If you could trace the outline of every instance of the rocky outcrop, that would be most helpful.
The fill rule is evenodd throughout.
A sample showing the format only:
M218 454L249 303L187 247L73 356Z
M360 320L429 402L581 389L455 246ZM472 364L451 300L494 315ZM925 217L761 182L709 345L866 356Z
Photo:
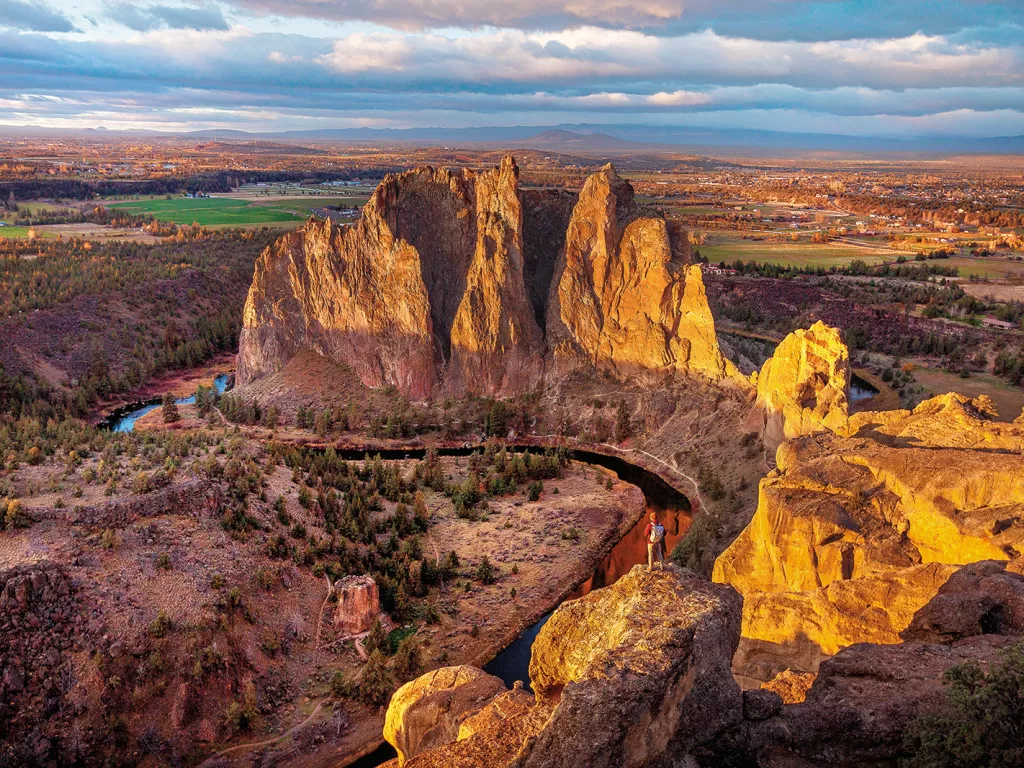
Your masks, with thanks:
M557 368L565 371L585 361L623 375L648 371L701 374L716 380L736 373L719 348L699 266L684 267L689 257L686 238L674 237L665 219L646 216L634 202L632 187L609 165L586 181L569 222L564 251L555 269L547 318L548 338Z
M510 156L497 168L479 173L423 168L385 178L364 208L358 224L346 227L315 220L282 238L259 257L245 308L237 372L242 385L281 370L300 350L311 351L352 369L368 386L393 385L417 400L442 392L504 395L533 390L543 382L549 356L561 372L588 364L623 376L635 373L692 374L719 379L736 373L720 352L698 266L690 266L685 234L634 202L632 188L609 167L589 179L565 224L571 201L563 194L521 193L518 188L518 168ZM526 243L524 232L544 242Z
M757 389L757 402L765 411L765 438L768 443L776 446L784 440L824 430L836 431L845 428L847 419L850 375L849 352L838 330L819 321L806 330L798 330L790 334L779 344L774 353L751 378Z
M337 599L333 622L335 629L343 635L356 635L369 631L381 614L378 586L371 576L350 576L341 579L333 585L333 589Z
M755 722L747 722L733 735L741 751L764 765L766 755L786 753L831 765L891 764L906 756L904 739L909 726L920 715L935 714L944 710L946 702L945 672L955 665L974 662L984 669L999 661L1001 652L1016 642L1013 638L986 636L961 641L951 645L933 645L918 643L887 645L859 644L846 649L824 663L804 702L783 708L776 717Z
M1018 426L992 423L965 398L946 395L899 414L859 414L851 420L848 438L823 432L785 442L777 452L777 469L760 483L758 508L749 525L715 563L713 580L735 586L744 596L743 640L736 661L737 672L753 681L765 680L787 667L800 671L814 671L822 659L855 642L898 643L901 634L961 566L983 560L1008 561L1024 552L1024 431ZM961 424L960 435L950 433L950 423Z
M541 631L533 646L530 669L536 694L533 699L516 690L496 696L484 709L464 720L456 742L421 754L405 763L413 768L488 766L492 768L515 765L525 768L640 766L670 760L680 761L743 720L743 699L730 673L730 661L739 633L740 602L735 592L691 576L674 566L652 573L639 565L613 585L560 605ZM393 700L388 713L388 721L402 704Z
M384 729L384 737L397 751L400 765L422 752L456 741L460 736L460 727L469 715L479 712L484 705L506 690L501 680L474 667L458 666L437 669L405 684L394 693L388 709Z
M1019 558L1011 563L996 561L986 561L964 566L951 576L928 603L915 614L909 626L901 634L903 640L936 643L948 643L971 637L994 634L1008 636L1024 634L1024 562Z

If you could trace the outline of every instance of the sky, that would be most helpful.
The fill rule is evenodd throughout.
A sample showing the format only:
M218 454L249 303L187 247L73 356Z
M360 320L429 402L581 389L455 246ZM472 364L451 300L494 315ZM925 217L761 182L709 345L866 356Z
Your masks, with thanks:
M0 0L0 126L30 125L53 128L155 129L175 132L219 128L264 131L365 127L395 128L581 124L639 124L808 132L887 137L1024 135L1024 0L853 0L69 0Z

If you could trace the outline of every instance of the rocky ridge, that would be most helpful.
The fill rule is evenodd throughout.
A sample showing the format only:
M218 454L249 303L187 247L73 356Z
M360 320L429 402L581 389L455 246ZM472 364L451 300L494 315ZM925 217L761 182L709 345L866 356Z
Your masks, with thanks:
M244 384L281 369L298 352L306 349L352 368L368 386L393 385L415 400L443 392L507 395L536 389L547 377L589 365L619 376L642 374L698 375L715 380L740 376L720 352L698 265L691 266L686 234L634 201L632 187L609 165L590 178L570 208L564 196L519 190L515 160L507 156L498 168L481 172L424 168L386 177L364 208L358 224L346 227L314 220L270 246L258 260L245 309L238 362L238 380Z

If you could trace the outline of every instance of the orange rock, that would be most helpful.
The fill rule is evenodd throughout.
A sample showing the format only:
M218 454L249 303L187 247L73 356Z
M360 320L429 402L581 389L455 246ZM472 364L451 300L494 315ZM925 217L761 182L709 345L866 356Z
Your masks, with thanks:
M240 386L281 370L299 351L309 350L352 369L366 386L394 385L414 399L426 399L440 392L509 395L534 389L543 384L547 362L551 357L562 371L589 364L623 375L646 372L697 374L717 380L737 373L720 352L698 265L685 269L689 256L685 235L635 204L631 187L609 167L589 179L565 225L566 197L530 194L530 233L546 242L524 243L524 194L518 190L518 168L510 156L498 168L480 173L423 168L386 177L368 202L357 225L342 227L316 219L279 240L259 257L245 308L238 360ZM551 229L566 225L563 249ZM546 318L547 337L538 322Z
M373 578L368 576L350 576L339 580L334 586L337 602L333 620L336 630L345 635L354 635L369 631L378 619L381 613L378 588Z

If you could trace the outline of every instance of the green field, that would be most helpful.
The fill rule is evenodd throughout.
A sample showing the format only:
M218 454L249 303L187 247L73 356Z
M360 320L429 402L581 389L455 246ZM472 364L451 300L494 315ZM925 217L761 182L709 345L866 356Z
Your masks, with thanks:
M0 238L18 239L27 237L29 227L18 227L9 226L5 227L0 227ZM47 236L47 235L40 233L40 236Z
M261 200L257 198L238 199L225 197L197 198L157 198L136 200L108 205L111 209L128 211L135 214L150 215L159 220L184 225L195 223L208 227L259 226L263 225L300 224L316 209L328 206L361 206L367 198L354 196L320 197L296 195L287 199Z
M960 276L965 277L973 276L991 278L1004 278L1013 276L1024 277L1024 262L1015 262L984 258L956 257L929 262L945 266L956 266Z
M110 205L110 209L123 210L134 214L151 215L158 220L183 225L197 223L203 226L248 226L288 222L299 224L305 217L279 208L226 198L171 198L127 202Z
M802 243L774 243L740 242L711 245L695 246L697 250L712 263L724 261L729 264L738 259L748 262L774 264L785 267L817 267L846 266L857 259L870 265L892 260L894 256L867 249L861 250L856 248Z

